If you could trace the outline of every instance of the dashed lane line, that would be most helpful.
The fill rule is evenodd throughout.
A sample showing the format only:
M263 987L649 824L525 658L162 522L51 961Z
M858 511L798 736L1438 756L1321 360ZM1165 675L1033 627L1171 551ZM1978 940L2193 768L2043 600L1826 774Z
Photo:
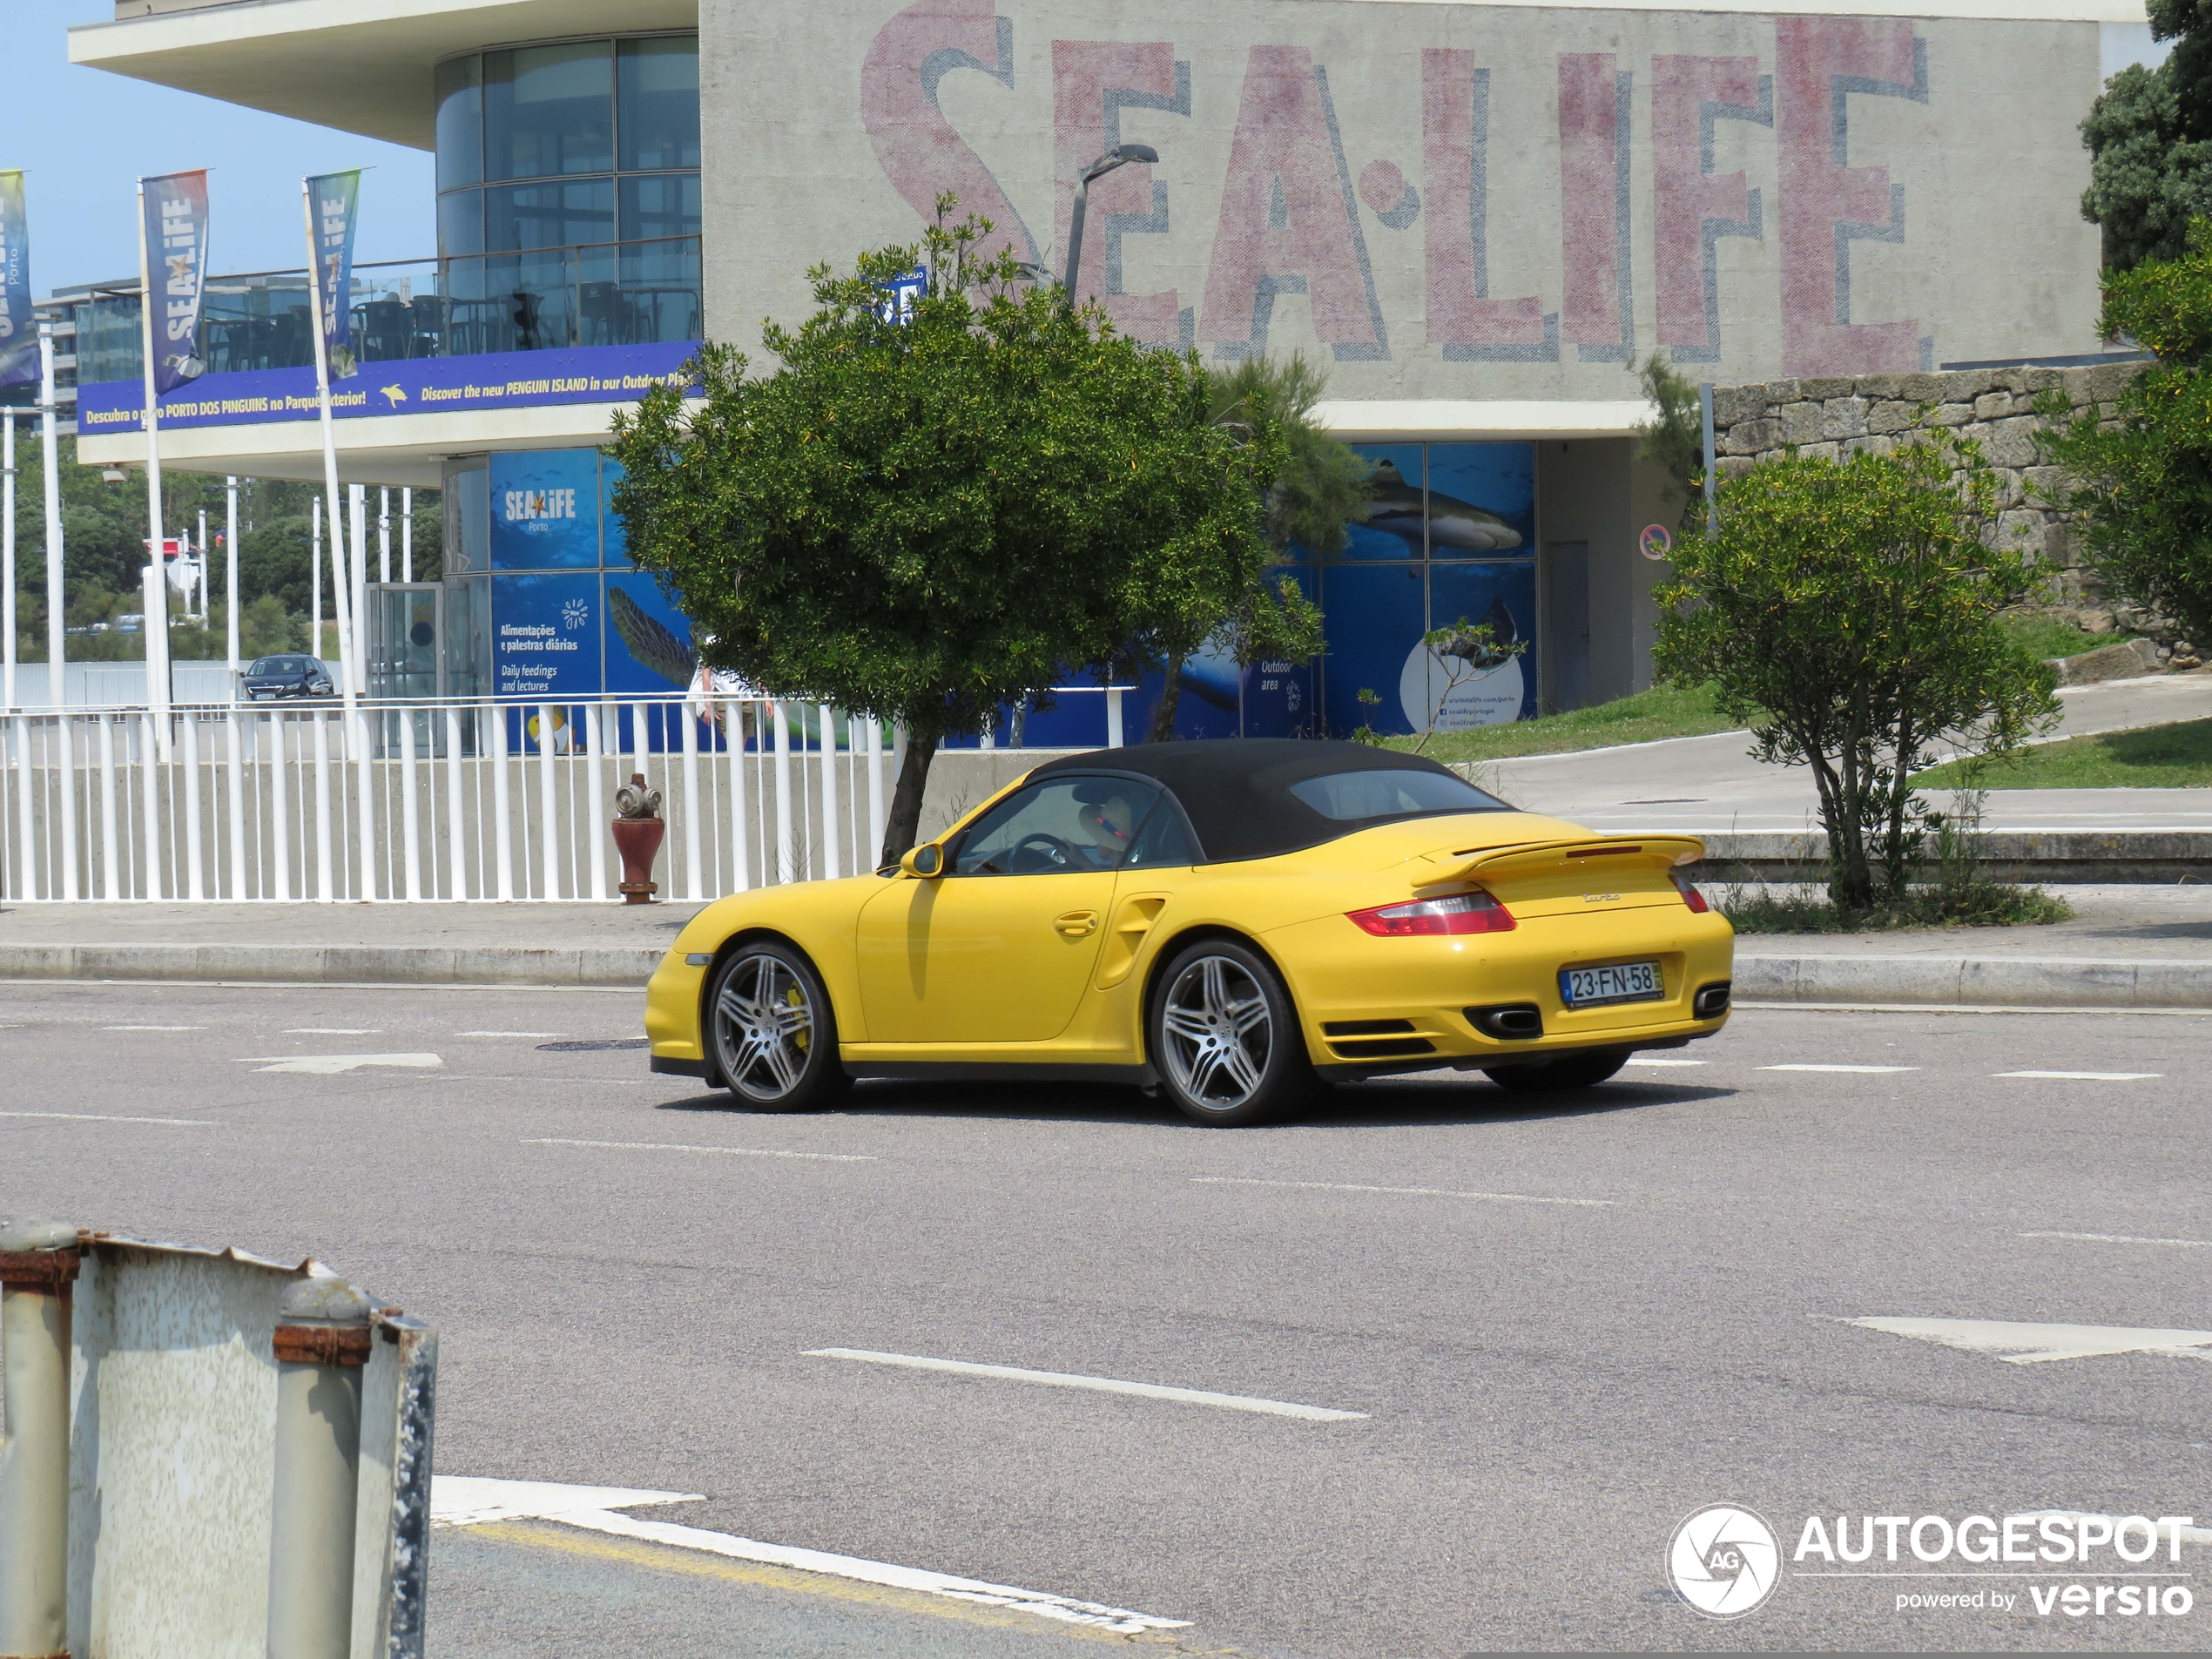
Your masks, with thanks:
M879 1365L1139 1397L1319 1422L1365 1420L1369 1414L1264 1399L1125 1380L862 1350L826 1348L803 1352L806 1357L828 1357Z
M560 1137L540 1137L523 1140L523 1144L566 1146L607 1150L639 1150L759 1157L845 1162L879 1161L874 1156L765 1149L752 1149L695 1144L646 1142L639 1143Z
M127 1024L111 1024L102 1027L105 1031L119 1032L165 1033L179 1033L206 1030L207 1027L200 1025Z
M1993 1070L1990 1077L2045 1077L2062 1084L2147 1084L2154 1077L2163 1077L2163 1070Z
M1783 1063L1757 1067L1758 1071L1857 1075L1885 1075L1918 1071L1919 1068L1912 1066L1816 1063Z
M1371 1184L1312 1182L1244 1177L1204 1177L1190 1178L1193 1184L1251 1186L1294 1190L1324 1190L1399 1196L1434 1197L1470 1200L1608 1208L1618 1201L1589 1198L1468 1190L1458 1190Z
M1190 1628L1190 1622L1045 1593L813 1549L772 1544L709 1529L637 1518L618 1512L628 1507L700 1501L698 1494L577 1487L479 1478L436 1476L432 1482L432 1522L440 1527L475 1527L535 1521L716 1556L1038 1616L1082 1630L1127 1635Z
M2022 1231L2021 1238L2188 1248L2212 1248L2212 1240L2101 1234L2097 1233L2049 1231Z
M368 1068L441 1069L444 1062L435 1053L409 1052L401 1053L241 1057L240 1063L255 1064L257 1072L335 1076Z
M1696 1059L1633 1057L1625 1063L1631 1066L1655 1068L1681 1068L1701 1067L1710 1062Z
M193 1120L147 1116L23 1110L0 1110L0 1118L113 1123L170 1126L220 1126L212 1120Z

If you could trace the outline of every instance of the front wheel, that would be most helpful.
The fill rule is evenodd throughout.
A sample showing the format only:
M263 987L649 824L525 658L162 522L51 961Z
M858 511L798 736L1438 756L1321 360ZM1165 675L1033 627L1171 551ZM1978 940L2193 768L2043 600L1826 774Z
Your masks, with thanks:
M1631 1050L1621 1049L1570 1055L1554 1060L1483 1069L1487 1078L1502 1088L1520 1093L1551 1093L1595 1086L1613 1077L1629 1060Z
M1317 1089L1295 1007L1271 964L1256 951L1231 940L1205 940L1180 951L1162 975L1148 1015L1148 1050L1165 1092L1190 1121L1207 1126L1241 1126L1265 1121L1304 1100Z
M728 961L717 977L707 1010L711 1040L720 1075L738 1103L756 1110L793 1111L820 1109L850 1085L840 1060L833 1012L818 976L803 954L782 942L764 941L741 947Z

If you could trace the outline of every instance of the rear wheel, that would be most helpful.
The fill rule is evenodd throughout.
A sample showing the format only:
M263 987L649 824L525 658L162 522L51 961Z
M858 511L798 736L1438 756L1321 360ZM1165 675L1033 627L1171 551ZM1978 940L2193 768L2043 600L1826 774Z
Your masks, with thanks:
M1482 1069L1492 1082L1510 1091L1527 1093L1550 1093L1595 1086L1610 1079L1626 1064L1632 1052L1627 1049L1571 1055L1548 1061Z
M833 1013L818 976L804 955L788 945L765 941L745 945L732 954L718 974L708 1008L708 1023L720 1075L738 1103L755 1110L799 1111L822 1109L850 1085L840 1060Z
M1189 1120L1206 1126L1231 1127L1261 1123L1297 1105L1316 1092L1316 1078L1306 1054L1296 1008L1272 968L1258 952L1231 940L1205 940L1178 952L1162 975L1148 1015L1148 1051L1164 1091Z

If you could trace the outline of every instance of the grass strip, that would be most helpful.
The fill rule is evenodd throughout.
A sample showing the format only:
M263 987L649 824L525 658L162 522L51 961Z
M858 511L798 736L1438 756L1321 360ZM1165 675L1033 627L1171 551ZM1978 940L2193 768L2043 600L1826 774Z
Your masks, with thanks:
M1981 787L1990 789L2144 787L2198 787L2212 786L2212 718L2087 736L2031 746L2004 760L1982 763L1951 762L1915 776L1916 788Z

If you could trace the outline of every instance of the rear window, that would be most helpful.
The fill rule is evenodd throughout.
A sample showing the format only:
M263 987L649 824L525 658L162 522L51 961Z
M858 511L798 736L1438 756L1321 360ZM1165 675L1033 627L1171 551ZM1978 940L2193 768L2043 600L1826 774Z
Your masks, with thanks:
M1289 784L1290 793L1329 820L1355 824L1421 814L1501 810L1505 804L1453 774L1410 769L1366 769L1322 774Z

